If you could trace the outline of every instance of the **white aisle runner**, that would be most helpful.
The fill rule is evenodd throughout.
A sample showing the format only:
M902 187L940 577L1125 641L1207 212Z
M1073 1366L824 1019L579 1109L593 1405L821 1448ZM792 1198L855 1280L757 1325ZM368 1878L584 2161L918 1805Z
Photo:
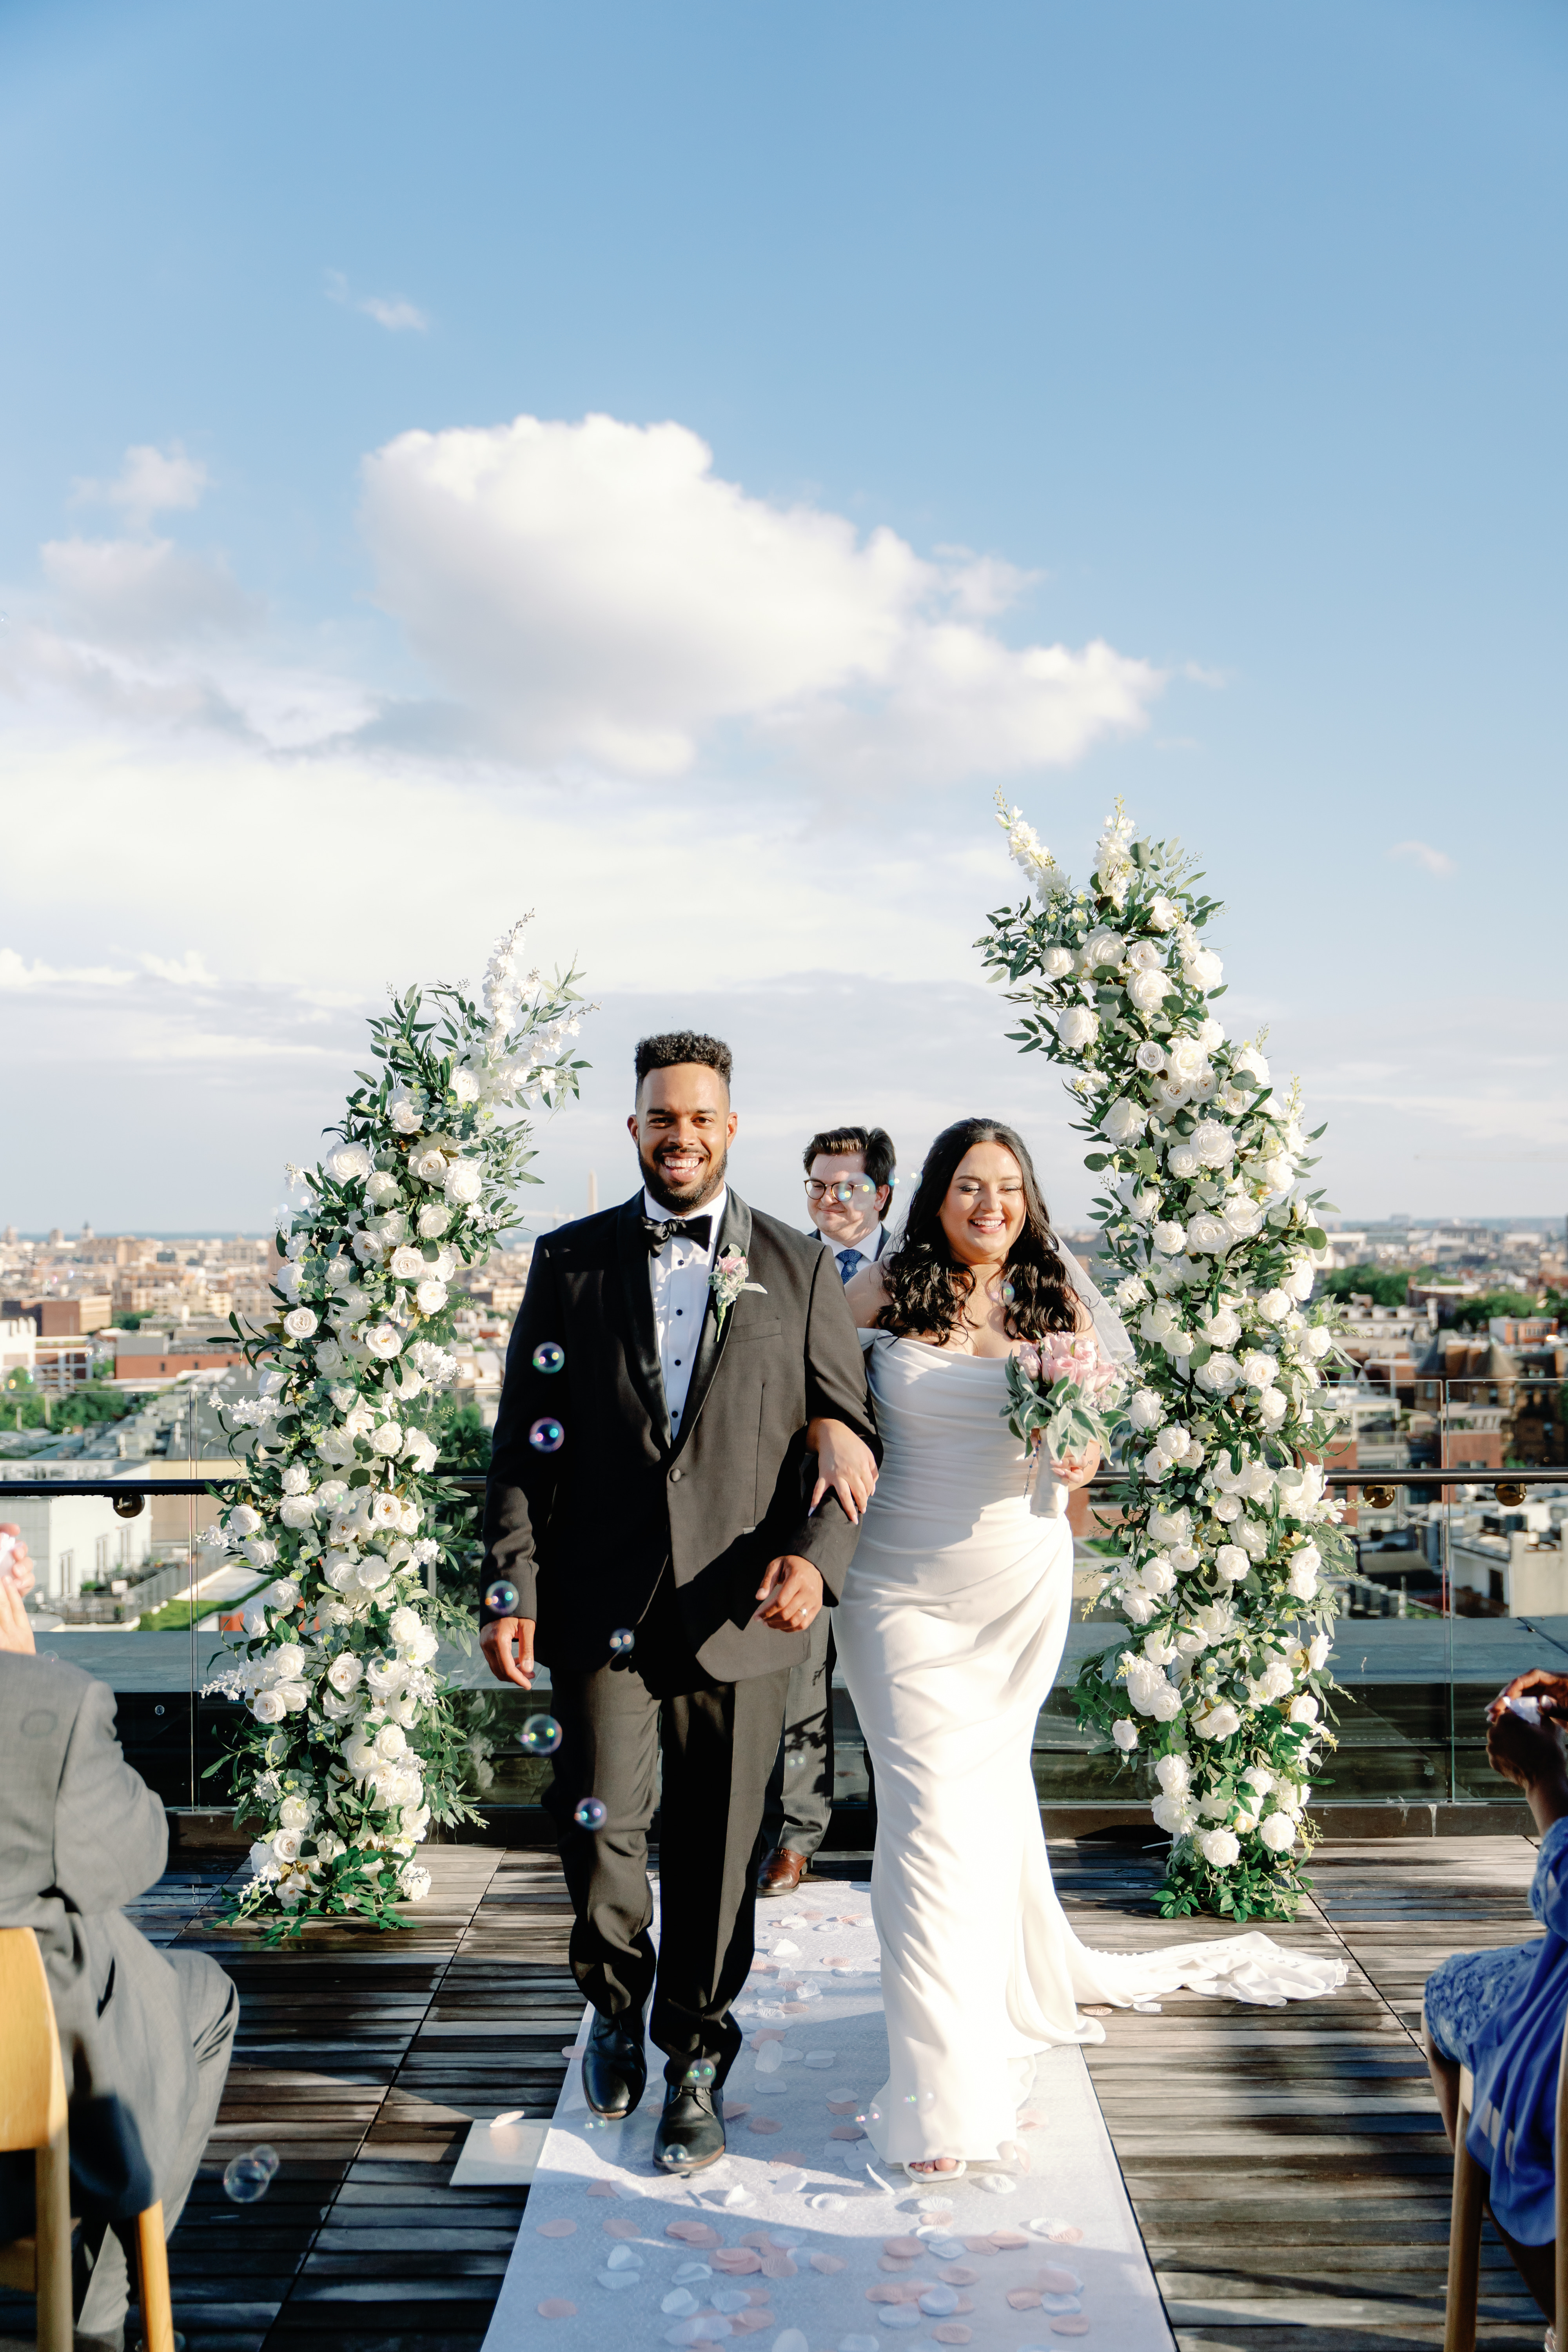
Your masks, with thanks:
M1173 2340L1079 2049L1064 2046L1043 2058L1019 2129L1020 2165L1009 2172L972 2172L950 2188L914 2182L874 2159L856 2119L886 2077L887 2045L867 1887L829 1882L760 1907L758 1960L734 2013L747 2035L724 2092L729 2154L686 2182L656 2177L649 2158L662 2097L661 2053L650 2049L649 2086L637 2114L607 2126L588 2116L574 2063L558 2100L484 2352L599 2352L755 2338L758 2352L932 2352L967 2344L979 2352L1058 2352L1066 2338L1093 2336L1113 2352L1172 2352Z

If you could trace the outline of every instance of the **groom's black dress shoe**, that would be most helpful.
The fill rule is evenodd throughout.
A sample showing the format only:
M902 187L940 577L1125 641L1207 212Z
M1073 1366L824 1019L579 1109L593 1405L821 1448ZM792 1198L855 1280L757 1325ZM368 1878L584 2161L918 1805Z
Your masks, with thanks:
M719 2109L718 2085L683 2082L667 2086L666 2098L654 2145L653 2160L657 2169L673 2174L686 2174L710 2165L725 2153L724 2127Z
M584 2096L592 2112L606 2119L620 2119L633 2113L640 2101L646 2085L647 2063L642 2011L638 2010L626 2011L620 2019L595 2011L583 2056L582 2072Z

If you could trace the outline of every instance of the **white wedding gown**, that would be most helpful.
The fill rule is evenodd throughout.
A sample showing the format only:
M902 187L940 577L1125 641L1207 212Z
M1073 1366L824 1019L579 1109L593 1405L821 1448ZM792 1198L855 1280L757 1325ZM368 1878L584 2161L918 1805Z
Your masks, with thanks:
M1345 1979L1344 1963L1287 1952L1258 1934L1131 1956L1089 1952L1069 1928L1054 1891L1031 1766L1033 1729L1060 1665L1072 1603L1072 1538L1054 1485L1031 1506L1025 1456L1005 1421L1005 1364L878 1332L862 1334L886 1455L835 1620L837 1647L875 1769L878 1823L871 1903L880 1944L890 2071L867 2126L878 2153L893 2163L943 2155L992 2162L1013 2136L1042 2048L1104 2038L1099 2022L1078 2014L1080 2000L1122 2006L1185 1986L1273 2005L1327 1991Z

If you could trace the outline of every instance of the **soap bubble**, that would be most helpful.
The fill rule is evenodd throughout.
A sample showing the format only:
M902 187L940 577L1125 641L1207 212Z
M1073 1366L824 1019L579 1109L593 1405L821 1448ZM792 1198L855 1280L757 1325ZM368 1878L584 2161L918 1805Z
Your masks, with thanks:
M519 1594L515 1585L504 1580L492 1584L484 1594L485 1606L503 1617L516 1616L519 1606Z
M563 1367L565 1357L564 1349L558 1342L545 1340L533 1350L531 1360L534 1369L543 1374L555 1374Z
M252 2153L235 2158L227 2166L223 2176L223 2185L227 2197L236 2203L247 2204L256 2201L266 2194L273 2177L272 2168Z
M636 1647L636 1632L626 1628L619 1628L613 1632L609 1638L609 1647L612 1654L622 1655L628 1654Z
M1005 1305L1009 1306L1015 1303L1016 1296L1016 1287L1012 1282L1004 1280L1000 1287L1000 1300Z
M250 2154L253 2160L266 2166L269 2180L280 2168L280 2159L276 2150L268 2145L262 2144L252 2149Z
M580 1827L593 1832L601 1828L607 1817L607 1809L603 1801L592 1797L583 1799L574 1811L574 1819Z
M527 1752L540 1755L552 1753L560 1746L563 1735L560 1724L550 1715L543 1713L529 1717L524 1722L521 1735L521 1744Z
M561 1422L550 1417L543 1417L534 1423L529 1431L529 1442L538 1451L548 1454L559 1450L564 1442L564 1431Z
M714 2061L702 2060L694 2063L687 2071L683 2079L687 2084L704 2085L714 2082L717 2069Z

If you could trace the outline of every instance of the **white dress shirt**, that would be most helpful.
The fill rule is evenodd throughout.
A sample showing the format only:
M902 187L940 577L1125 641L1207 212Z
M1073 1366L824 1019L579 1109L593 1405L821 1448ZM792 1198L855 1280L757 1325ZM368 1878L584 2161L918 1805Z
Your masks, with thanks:
M672 1436L679 1437L709 1294L710 1274L727 1201L727 1188L721 1188L718 1195L702 1208L686 1213L712 1219L706 1250L695 1241L675 1235L648 1258L657 1345ZM643 1213L653 1222L668 1222L679 1214L655 1202L645 1188Z
M850 1250L858 1252L862 1265L877 1262L882 1255L888 1240L888 1230L885 1223L879 1223L872 1232L862 1236L858 1241L839 1243L822 1234L823 1244L833 1253L839 1276L843 1278L843 1256ZM861 1266L857 1266L856 1272L861 1271Z

